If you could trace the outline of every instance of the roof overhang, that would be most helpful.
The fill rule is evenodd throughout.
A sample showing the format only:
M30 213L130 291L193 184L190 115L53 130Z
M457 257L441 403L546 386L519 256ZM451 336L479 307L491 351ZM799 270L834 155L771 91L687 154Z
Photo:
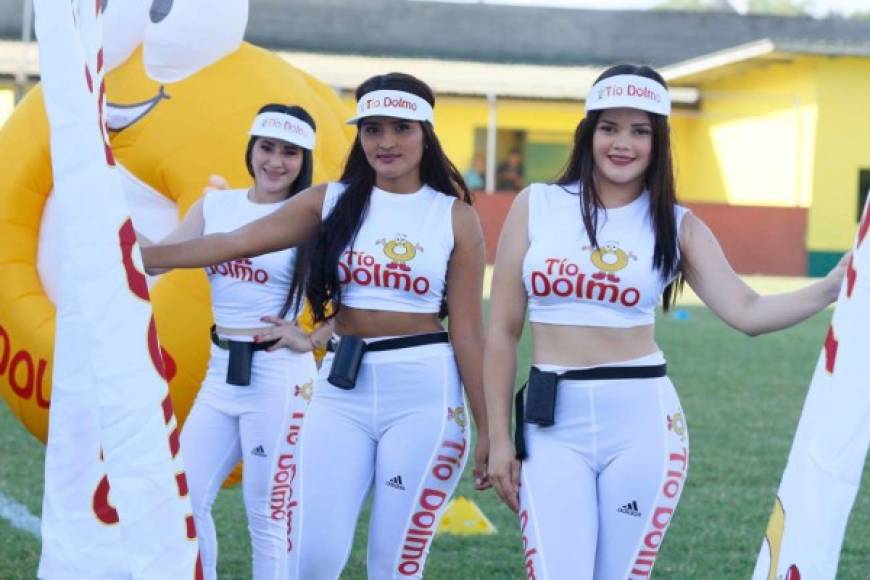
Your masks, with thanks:
M382 57L285 51L277 53L286 61L340 91L352 91L364 80L374 75L397 71L412 74L426 81L437 93L472 97L493 96L500 98L532 99L582 102L597 77L605 68L598 66L568 66L511 64L413 58ZM36 42L25 45L19 41L0 40L0 76L12 77L22 70L30 78L39 78L39 51ZM693 107L698 103L698 91L692 88L677 88L670 90L674 106Z
M426 81L437 93L464 96L492 96L504 98L554 100L582 102L597 77L606 68L598 66L562 66L492 63L447 60L380 57L293 52L279 52L286 61L339 90L352 91L362 82L373 75L396 71L412 74ZM674 105L692 107L698 103L698 91L692 88L677 88L670 91Z
M742 69L753 62L788 61L799 55L837 57L870 57L870 43L862 44L843 44L796 40L774 40L766 38L687 60L659 69L668 83L697 85L713 76L722 76Z

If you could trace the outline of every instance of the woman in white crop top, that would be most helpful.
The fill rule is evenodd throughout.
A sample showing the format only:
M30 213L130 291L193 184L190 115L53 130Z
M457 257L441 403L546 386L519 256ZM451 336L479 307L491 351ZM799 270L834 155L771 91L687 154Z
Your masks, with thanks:
M434 94L425 83L407 74L393 73L369 78L357 90L357 115L349 121L359 129L339 183L312 187L294 197L276 212L236 231L142 250L146 267L193 267L283 249L315 237L306 290L317 320L334 318L339 351L326 357L306 417L300 444L300 469L293 495L297 508L290 524L290 579L338 579L349 554L358 515L370 491L373 503L368 545L369 578L421 578L434 533L470 455L474 457L475 487L488 487L484 472L488 443L482 387L482 288L484 253L482 230L462 177L443 152L433 129ZM368 343L355 375L342 364L348 351L362 352L358 338ZM463 383L480 435L473 447L462 392ZM440 320L450 311L449 340Z
M205 578L217 578L217 538L210 509L223 482L239 460L243 461L242 487L251 537L253 578L285 578L288 558L287 525L293 514L291 473L297 471L296 440L317 373L312 351L316 342L327 340L329 327L307 336L295 324L294 286L301 286L303 258L291 248L248 259L219 261L207 267L215 322L209 364L205 378L180 436ZM315 122L302 107L271 104L261 107L252 125L244 162L255 184L249 189L211 189L191 207L180 227L161 243L174 243L235 229L278 210L290 198L311 185ZM258 338L268 349L252 352Z
M586 99L587 116L576 128L573 151L565 174L554 184L535 184L518 194L502 230L494 271L484 369L491 442L489 478L504 502L519 515L527 576L552 580L648 578L685 482L689 446L683 413L654 338L654 310L661 297L667 311L684 280L724 322L750 335L782 329L802 321L836 300L845 261L824 279L794 293L760 297L735 275L709 228L676 202L669 138L669 95L663 78L648 66L620 65L603 72ZM518 397L516 440L509 435L517 349L527 308L533 335L533 367L526 390Z

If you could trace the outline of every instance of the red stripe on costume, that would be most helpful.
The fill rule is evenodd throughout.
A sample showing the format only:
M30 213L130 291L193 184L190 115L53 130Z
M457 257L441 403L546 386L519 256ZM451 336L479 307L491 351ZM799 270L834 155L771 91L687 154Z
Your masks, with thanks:
M106 474L100 481L94 493L92 505L94 513L99 521L107 525L117 524L119 521L119 517L115 508L110 504L109 499L110 485Z
M172 431L169 437L169 442L170 446L171 454L173 458L177 457L180 448L180 444L178 430L177 428Z
M857 272L854 267L854 256L850 256L850 260L849 260L846 273L847 288L846 294L848 298L851 298L857 278Z
M828 373L833 374L835 369L836 359L838 348L838 341L835 336L833 326L833 325L829 327L824 344L825 366Z
M177 366L172 356L159 344L154 317L152 316L149 323L147 340L148 344L149 352L153 364L158 373L163 378L167 381L171 381L175 376L177 372Z
M189 491L186 475L183 471L175 476L179 494L182 498L188 495Z

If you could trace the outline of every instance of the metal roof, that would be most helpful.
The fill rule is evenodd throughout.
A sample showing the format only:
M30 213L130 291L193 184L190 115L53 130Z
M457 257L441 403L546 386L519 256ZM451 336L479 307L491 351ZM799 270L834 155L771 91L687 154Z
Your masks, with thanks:
M642 62L661 67L763 39L829 47L838 54L851 51L862 53L870 48L870 21L859 19L761 16L746 16L725 12L687 12L652 10L595 10L403 0L251 0L247 39L266 48L302 52L514 63L584 66L605 66L618 62ZM15 39L20 38L22 0L0 0L0 38Z

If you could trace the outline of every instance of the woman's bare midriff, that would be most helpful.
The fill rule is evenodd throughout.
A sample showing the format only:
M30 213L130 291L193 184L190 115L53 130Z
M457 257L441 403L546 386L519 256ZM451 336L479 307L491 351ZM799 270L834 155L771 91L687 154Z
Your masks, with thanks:
M343 307L336 317L335 332L339 335L351 335L366 338L372 338L382 336L397 336L428 333L442 331L443 326L435 313L410 313L361 309Z
M540 364L551 364L570 367L585 367L630 360L654 353L659 350L654 338L654 325L626 328L598 327L531 323L534 344L532 362Z

